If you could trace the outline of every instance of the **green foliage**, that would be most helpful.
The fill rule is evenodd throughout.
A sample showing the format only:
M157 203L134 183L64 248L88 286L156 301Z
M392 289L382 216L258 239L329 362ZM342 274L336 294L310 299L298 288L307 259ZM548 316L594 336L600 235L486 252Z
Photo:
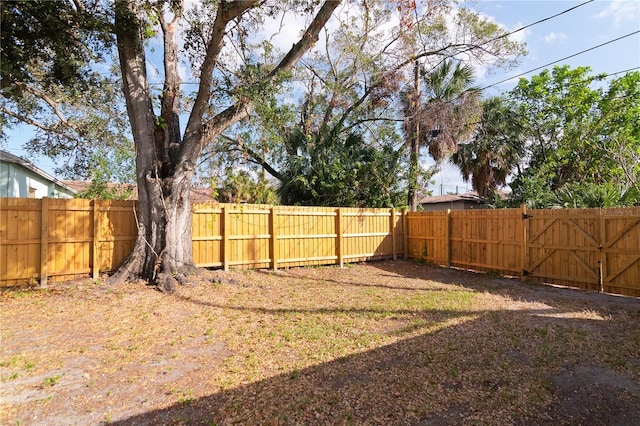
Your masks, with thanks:
M620 205L621 197L620 190L610 183L605 183L597 185L587 184L580 182L572 182L559 189L556 193L557 200L559 205L566 208L601 208L616 207Z
M405 137L410 136L416 129L420 129L416 136L420 146L426 146L433 159L437 162L444 159L456 151L458 143L467 138L473 131L480 112L479 93L473 86L473 74L471 66L451 60L446 60L440 66L428 73L423 68L421 72L420 93L403 93L402 99L405 122Z
M70 1L14 1L1 3L2 13L1 49L0 138L6 141L7 133L21 123L25 123L35 129L35 136L25 146L28 151L50 157L59 165L56 173L68 178L87 178L93 159L102 148L112 149L127 143L129 124L123 111L122 94L117 82L117 69L111 68L114 76L104 75L108 68L105 64L105 58L113 44L109 12L102 2L92 0L83 2L83 7L76 7Z
M121 147L110 153L103 149L99 149L93 159L90 169L90 175L91 183L86 189L78 194L78 198L94 199L117 200L127 199L134 193L135 169L133 154L133 147Z
M608 87L591 88L593 84L604 81L604 76L591 76L587 67L571 69L567 66L544 71L530 80L522 79L510 94L522 126L523 137L527 140L525 155L528 159L511 183L514 204L525 203L531 207L571 206L578 207L598 207L639 204L636 195L640 181L640 73L634 72L611 81Z
M472 87L473 75L471 66L450 60L446 60L437 68L426 74L421 73L417 62L415 63L414 87L412 91L401 93L401 102L403 107L405 144L409 151L408 202L412 209L416 208L419 185L418 181L420 148L425 147L437 164L456 151L459 142L467 137L472 130L479 110L479 92ZM421 80L418 75L424 75Z
M523 157L525 141L521 126L517 116L503 98L491 98L482 102L483 113L477 129L471 141L467 143L459 144L457 152L452 155L450 161L458 167L465 182L471 181L473 189L478 192L481 196L488 197L500 187L507 183L507 178L520 163Z
M389 145L374 147L367 144L359 134L351 133L343 135L325 130L312 134L306 134L299 130L294 132L288 142L288 155L282 172L283 178L278 193L283 204L358 207L390 207L401 205L403 198L396 176L400 173L400 154Z
M108 16L98 1L87 1L84 8L76 8L68 1L26 0L13 0L0 3L1 28L0 37L0 69L1 73L0 86L3 97L18 101L23 95L24 85L39 84L46 90L50 86L67 85L81 91L92 86L92 76L86 73L86 66L89 62L99 60L99 55L111 45L113 38L107 30L109 26Z
M254 173L250 170L227 167L224 174L221 179L213 178L209 182L215 193L215 197L219 202L230 203L272 204L278 204L278 199L275 189L263 176L256 178Z

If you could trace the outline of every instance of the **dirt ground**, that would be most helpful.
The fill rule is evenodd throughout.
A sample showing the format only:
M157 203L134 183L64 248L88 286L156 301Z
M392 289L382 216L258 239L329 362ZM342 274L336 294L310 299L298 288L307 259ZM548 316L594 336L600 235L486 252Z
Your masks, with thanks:
M488 275L433 267L410 261L382 261L348 266L262 271L207 271L169 296L138 283L110 287L90 279L57 284L43 290L4 290L0 295L0 423L8 425L66 425L111 424L134 425L181 424L225 425L230 424L345 424L436 425L459 424L640 425L640 301L636 299L533 284Z

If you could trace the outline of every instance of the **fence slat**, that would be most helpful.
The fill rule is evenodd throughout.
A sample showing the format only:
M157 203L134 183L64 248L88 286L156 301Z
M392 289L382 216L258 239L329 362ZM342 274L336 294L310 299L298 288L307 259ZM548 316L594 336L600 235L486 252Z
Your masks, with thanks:
M343 213L341 208L337 208L336 211L335 229L336 233L336 239L335 246L336 256L339 267L344 267L344 251L343 247L344 243L343 236L343 226L342 222L343 218Z
M445 244L446 258L446 266L451 268L451 238L452 240L451 233L451 210L447 208L447 212L445 222L445 236L446 240Z
M390 209L391 215L390 223L389 226L392 239L392 259L397 261L396 233L396 213L395 209Z
M230 248L230 241L229 237L231 232L231 227L230 220L229 209L223 206L222 211L222 215L223 221L222 225L223 233L223 268L225 272L228 272L230 267L230 255L231 257Z
M44 197L41 201L41 228L40 251L40 287L47 287L48 277L47 273L48 271L48 252L49 240L48 242L49 234L48 224L49 210L49 198Z
M521 252L520 267L520 275L522 283L527 281L527 275L526 268L528 256L527 244L528 238L528 225L526 221L528 220L527 208L525 204L521 204L521 212L520 231L519 231L521 238L520 242L521 246L520 248Z
M276 218L277 212L273 206L270 211L269 222L270 240L269 253L270 251L271 268L275 271L277 270L278 258L277 247L278 249L277 241Z
M100 256L99 252L100 238L100 218L101 214L100 207L100 200L93 200L93 212L92 210L93 227L92 238L93 236L92 247L92 277L96 280L99 276Z

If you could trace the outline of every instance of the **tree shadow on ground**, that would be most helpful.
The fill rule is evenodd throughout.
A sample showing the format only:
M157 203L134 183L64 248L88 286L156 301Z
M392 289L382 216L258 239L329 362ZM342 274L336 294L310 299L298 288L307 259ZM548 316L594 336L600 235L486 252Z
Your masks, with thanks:
M118 425L194 424L369 424L402 425L489 424L549 424L632 425L640 423L640 356L637 351L638 330L626 330L598 315L582 318L549 314L548 308L543 310L425 311L420 314L434 321L448 321L451 325L394 343L306 368L286 372L266 379L229 389L220 389L205 397L112 422ZM577 305L568 306L564 289L535 288L521 296L520 285L506 280L492 284L469 272L445 270L419 265L402 269L408 278L433 280L483 292L489 292L548 304L554 313L570 313ZM260 313L285 314L292 310L235 307L240 310L260 309ZM384 273L397 274L391 262L373 264ZM591 309L598 311L603 305L592 303ZM317 311L294 309L297 313Z

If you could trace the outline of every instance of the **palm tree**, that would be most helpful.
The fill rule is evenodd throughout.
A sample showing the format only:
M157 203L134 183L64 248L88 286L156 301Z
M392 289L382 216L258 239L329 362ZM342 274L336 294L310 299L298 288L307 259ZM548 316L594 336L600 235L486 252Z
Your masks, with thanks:
M408 203L411 210L415 211L417 204L417 185L419 150L421 146L426 146L429 153L437 163L456 151L459 141L469 137L473 132L480 109L479 91L473 87L473 67L454 60L446 60L429 74L423 73L423 78L420 83L417 63L415 70L415 85L412 91L402 96L403 111L405 118L404 131L407 144L410 149ZM421 90L424 94L425 102L421 103Z
M497 97L482 101L483 111L479 126L471 142L459 145L456 153L452 155L450 162L458 166L465 182L471 181L473 189L481 196L487 197L500 186L506 184L506 179L515 168L519 167L520 162L524 155L524 136L516 116L502 98Z

